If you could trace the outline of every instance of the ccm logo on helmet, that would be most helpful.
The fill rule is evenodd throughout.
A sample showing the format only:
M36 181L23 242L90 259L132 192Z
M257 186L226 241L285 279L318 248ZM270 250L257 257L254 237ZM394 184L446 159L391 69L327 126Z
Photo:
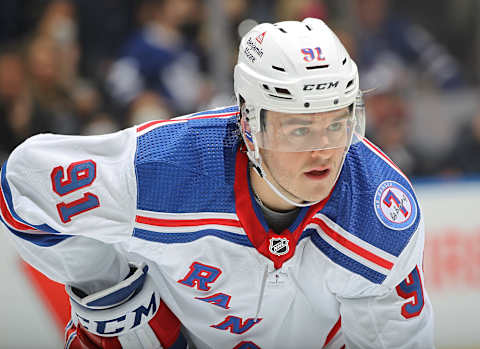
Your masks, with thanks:
M319 90L323 90L338 87L339 81L334 81L336 82L330 82L315 84L308 84L304 85L303 89L304 91Z

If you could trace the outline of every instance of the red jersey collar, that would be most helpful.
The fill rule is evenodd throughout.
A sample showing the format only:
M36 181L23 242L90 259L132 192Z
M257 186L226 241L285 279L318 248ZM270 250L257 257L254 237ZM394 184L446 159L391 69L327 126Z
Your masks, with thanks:
M282 264L294 255L296 246L301 235L305 227L310 221L314 214L320 211L324 206L330 197L330 195L320 202L308 207L303 207L300 211L299 216L292 225L280 234L276 234L267 224L263 216L261 209L255 200L249 181L249 172L248 159L242 146L237 152L236 159L234 191L235 195L235 205L238 218L249 239L252 243L259 253L272 260L276 269L280 268Z

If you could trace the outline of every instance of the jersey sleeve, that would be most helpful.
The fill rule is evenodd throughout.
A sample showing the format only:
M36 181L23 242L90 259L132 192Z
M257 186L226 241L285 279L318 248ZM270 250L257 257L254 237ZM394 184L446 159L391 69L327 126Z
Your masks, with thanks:
M423 224L421 221L417 231L399 258L391 273L381 285L375 285L356 275L351 277L342 295L338 296L342 321L342 332L347 348L412 348L429 349L434 348L433 331L433 310L424 283L423 267L422 263L424 231Z
M16 148L2 167L0 192L1 220L16 245L19 252L25 260L54 280L64 283L86 284L88 289L98 289L120 281L128 272L128 263L115 246L130 238L133 230L136 202L136 183L133 159L135 154L136 140L134 129L128 129L113 134L98 136L68 136L45 134L32 137Z

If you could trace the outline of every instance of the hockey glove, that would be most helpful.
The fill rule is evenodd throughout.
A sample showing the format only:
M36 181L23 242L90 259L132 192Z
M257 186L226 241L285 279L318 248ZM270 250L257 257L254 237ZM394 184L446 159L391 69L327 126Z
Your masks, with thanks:
M143 264L139 266L130 265L130 274L125 280L107 289L88 295L73 286L67 285L65 289L71 300L72 319L67 326L65 334L65 348L78 349L99 349L142 348L147 349L168 348L172 347L180 335L180 322L162 301L148 272L148 266Z

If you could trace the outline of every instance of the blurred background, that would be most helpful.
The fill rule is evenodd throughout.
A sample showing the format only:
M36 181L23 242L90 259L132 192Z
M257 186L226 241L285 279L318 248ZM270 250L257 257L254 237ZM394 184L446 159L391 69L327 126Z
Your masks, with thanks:
M480 1L476 0L294 0L0 0L0 161L5 160L14 147L30 136L42 132L88 135L106 133L154 119L166 119L216 106L234 104L232 76L240 37L256 24L265 21L298 20L307 17L322 18L333 28L359 66L361 88L366 91L367 121L367 136L378 145L413 179L426 219L425 281L436 310L436 340L439 349L480 349L480 215L477 210L480 193L480 103L479 98L480 70ZM5 258L0 277L8 280L0 290L0 348L61 348L62 339L47 308L23 271L5 235L1 234L0 251ZM27 332L34 336L21 336Z

